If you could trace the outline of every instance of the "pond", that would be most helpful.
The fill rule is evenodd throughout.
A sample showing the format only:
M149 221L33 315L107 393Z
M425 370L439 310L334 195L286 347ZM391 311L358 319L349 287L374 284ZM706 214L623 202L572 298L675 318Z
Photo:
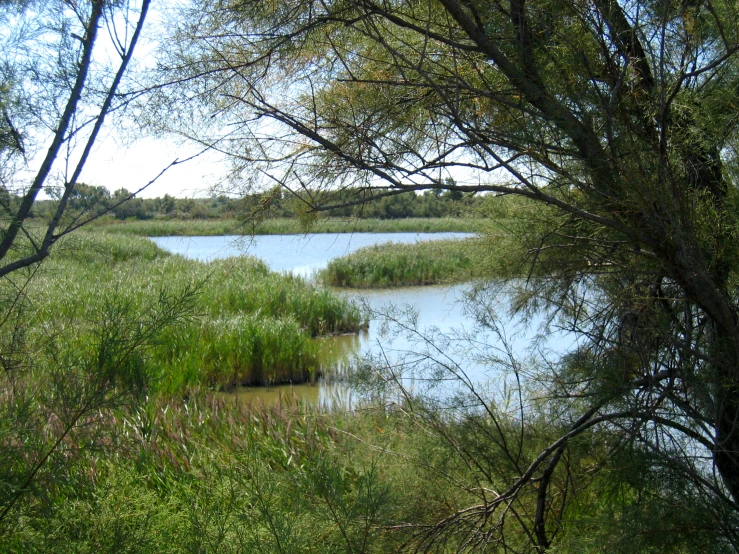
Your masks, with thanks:
M357 356L370 357L391 368L399 381L417 391L437 382L423 379L429 366L435 366L437 377L444 372L447 383L440 394L437 386L435 395L450 395L456 388L448 383L461 380L481 386L493 383L497 388L506 387L505 379L500 379L501 367L509 366L511 353L520 359L549 352L563 352L573 347L573 337L563 332L549 332L544 340L539 334L543 315L523 325L518 317L507 317L508 297L499 295L493 301L487 293L474 295L472 285L453 285L371 290L340 290L365 305L372 315L368 330L357 335L324 338L328 347L341 351L355 364ZM307 276L326 266L330 260L366 246L388 242L407 243L429 240L470 237L468 233L354 233L350 234L270 235L249 238L233 237L161 237L152 239L162 248L194 259L207 260L245 254L259 257L274 271L288 271ZM328 379L314 385L306 384L266 388L243 388L232 394L240 400L274 401L281 394L295 395L300 399L313 403L351 404L354 392L343 383ZM499 329L480 329L471 313L482 307L495 309L502 323Z
M331 259L343 256L366 246L389 242L402 243L413 243L423 241L471 237L471 233L442 232L444 233L334 233L299 235L259 235L251 237L228 236L176 237L155 237L151 239L160 247L171 252L202 261L248 254L261 259L274 271L289 271L297 275L309 276L314 272L325 267Z

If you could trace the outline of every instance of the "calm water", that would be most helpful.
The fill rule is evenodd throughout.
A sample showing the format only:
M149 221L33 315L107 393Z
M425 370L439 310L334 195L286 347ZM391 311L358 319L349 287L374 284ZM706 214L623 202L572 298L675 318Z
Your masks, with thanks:
M155 237L151 239L159 246L171 252L204 261L247 254L260 258L274 271L290 271L296 274L308 275L325 267L331 259L343 256L363 247L387 242L404 243L414 243L420 241L470 237L471 233L446 233L350 233L299 235L263 235L252 237L227 236L203 237Z
M472 287L468 285L454 285L340 292L360 301L371 313L369 330L358 335L325 338L326 345L346 353L347 363L355 363L361 356L391 368L394 378L415 391L444 396L454 393L461 381L471 386L494 389L490 394L497 394L509 384L504 375L511 367L511 352L521 361L551 352L562 352L572 347L572 337L563 332L548 332L545 340L540 337L543 316L524 326L518 318L508 316L507 296L482 293L470 298ZM258 236L247 241L235 237L165 237L152 239L161 247L187 257L204 260L246 254L261 258L271 269L308 275L325 266L330 259L344 255L365 246L392 241L402 243L471 236L464 233L356 233L350 234ZM298 385L267 388L244 388L234 394L241 400L248 401L258 398L265 402L275 401L281 394L292 395L313 403L337 403L348 406L357 393L344 383L323 382L316 385ZM474 315L475 311L496 312L499 329L479 326ZM426 379L431 372L437 379Z

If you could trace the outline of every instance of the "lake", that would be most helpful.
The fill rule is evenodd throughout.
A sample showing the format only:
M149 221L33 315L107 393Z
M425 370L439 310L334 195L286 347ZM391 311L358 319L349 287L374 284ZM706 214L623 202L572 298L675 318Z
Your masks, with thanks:
M471 233L442 232L444 233L335 233L300 235L260 235L251 237L229 236L169 237L155 237L151 239L160 247L171 252L203 261L247 254L262 259L273 271L289 271L295 274L307 276L325 267L331 259L343 256L364 247L388 242L403 243L413 243L422 241L472 237Z
M540 337L543 315L523 325L519 318L508 316L508 297L504 294L491 295L489 289L478 293L469 285L453 285L370 290L340 290L363 304L371 313L369 329L357 335L324 338L328 347L344 351L354 364L357 356L370 358L392 370L391 374L406 387L438 397L449 396L458 390L452 383L499 390L511 384L501 376L511 368L513 353L521 365L532 356L543 356L550 352L560 353L573 347L573 336L560 331L548 331L546 337ZM291 272L308 277L328 264L331 259L345 255L363 247L388 242L403 243L469 237L469 233L352 233L348 234L268 235L243 238L234 236L180 237L158 237L151 239L163 249L195 259L206 260L248 254L262 259L272 270ZM274 401L281 393L294 394L308 402L351 404L354 392L344 384L325 380L315 385L297 385L266 388L244 388L233 394L244 402L258 398L265 402ZM473 313L481 310L498 314L499 329L480 328ZM434 373L435 379L427 379L429 372Z

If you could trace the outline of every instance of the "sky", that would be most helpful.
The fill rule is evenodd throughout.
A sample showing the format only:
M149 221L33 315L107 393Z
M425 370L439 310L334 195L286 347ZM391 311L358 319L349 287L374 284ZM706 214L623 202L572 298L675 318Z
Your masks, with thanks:
M183 145L165 139L143 138L131 145L124 144L112 133L99 142L88 161L82 174L80 181L91 185L107 187L112 192L120 188L125 188L131 192L138 190L154 179L171 163L176 160L184 160L193 155L198 151L195 147ZM213 154L204 154L196 158L170 168L152 184L137 196L145 198L161 197L167 194L177 197L188 197L209 196L212 187L222 181L227 171L227 163Z
M143 137L130 144L130 139L124 140L117 136L114 123L116 118L108 117L101 133L80 177L79 182L108 188L112 192L123 187L133 193L154 179L170 164L176 160L185 160L198 152L199 148L193 145L184 145L172 139ZM196 158L170 168L137 196L145 198L160 197L166 194L178 197L209 196L213 186L222 182L227 174L228 166L221 156L212 153L200 155ZM142 68L153 67L156 63L158 42L167 35L165 31L174 11L167 11L185 3L185 0L164 0L155 3L150 10L144 30L135 52L135 66ZM101 62L119 59L107 32L101 32L95 55ZM39 165L44 151L30 165ZM118 21L121 30L126 27Z

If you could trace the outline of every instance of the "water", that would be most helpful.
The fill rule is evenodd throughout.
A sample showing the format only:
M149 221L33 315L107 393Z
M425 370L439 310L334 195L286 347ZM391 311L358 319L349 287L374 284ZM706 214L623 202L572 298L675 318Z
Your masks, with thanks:
M406 387L441 397L458 393L460 384L466 384L463 388L493 386L498 392L511 384L507 376L515 366L511 354L515 356L517 363L528 358L566 351L573 347L573 336L562 332L549 332L544 340L539 336L544 317L535 318L525 326L518 317L508 316L508 296L479 294L470 301L471 285L454 285L354 291L339 291L364 304L372 315L368 331L356 335L324 338L328 347L348 352L348 363L357 363L355 356L373 359L391 370L387 372ZM332 258L345 255L362 247L391 241L401 243L471 236L465 233L352 233L354 234L284 235L259 236L242 240L237 237L164 237L152 239L162 248L194 259L207 260L247 253L260 258L273 270L309 275L326 265ZM325 382L318 385L293 385L280 387L240 389L234 396L242 401L259 399L264 402L273 402L281 395L294 396L314 404L328 403L350 405L356 393L343 384ZM495 310L499 324L497 329L479 328L473 312ZM427 379L430 370L435 379Z
M356 364L360 359L372 360L384 368L382 375L409 390L442 401L453 401L453 395L484 391L486 395L501 398L517 386L515 370L519 378L546 357L557 357L575 346L575 336L567 332L541 329L545 322L544 313L525 323L518 316L509 314L509 297L500 295L493 299L483 294L468 298L473 292L471 285L454 285L340 292L360 301L372 313L368 330L357 335L327 337L321 340L336 350L347 353L346 364ZM267 388L243 388L234 395L241 401L273 401L281 395L294 396L313 404L351 406L364 392L349 387L344 383L330 380L319 385L292 385ZM478 325L472 311L481 308L497 311L499 327L495 329ZM368 380L377 384L370 374Z
M401 243L413 243L421 241L471 237L470 233L443 232L445 233L335 233L304 235L262 235L251 237L229 236L181 237L155 237L151 239L159 246L171 252L204 261L247 254L260 258L274 271L289 271L295 274L307 276L325 267L331 259L343 256L366 246L390 242Z

